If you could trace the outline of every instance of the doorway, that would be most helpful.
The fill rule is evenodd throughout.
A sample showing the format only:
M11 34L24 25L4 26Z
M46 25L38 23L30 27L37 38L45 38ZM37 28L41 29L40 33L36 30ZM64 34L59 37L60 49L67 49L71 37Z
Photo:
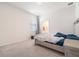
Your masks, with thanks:
M44 20L42 25L42 29L43 33L48 33L49 31L49 21L48 20Z

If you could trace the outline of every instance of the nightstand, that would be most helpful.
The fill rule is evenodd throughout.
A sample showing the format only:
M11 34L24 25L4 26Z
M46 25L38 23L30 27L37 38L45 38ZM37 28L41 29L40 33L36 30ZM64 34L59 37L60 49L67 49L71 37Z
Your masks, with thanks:
M66 39L64 43L65 55L67 57L79 57L79 40Z

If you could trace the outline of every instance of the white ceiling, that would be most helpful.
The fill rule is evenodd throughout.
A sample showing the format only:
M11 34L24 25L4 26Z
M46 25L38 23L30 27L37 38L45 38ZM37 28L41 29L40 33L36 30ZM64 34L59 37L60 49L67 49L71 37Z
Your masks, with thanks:
M61 8L68 7L67 3L68 5L68 2L39 2L41 3L35 2L11 2L8 4L11 4L19 8L23 9L32 13L36 15L41 15L45 14L52 13Z

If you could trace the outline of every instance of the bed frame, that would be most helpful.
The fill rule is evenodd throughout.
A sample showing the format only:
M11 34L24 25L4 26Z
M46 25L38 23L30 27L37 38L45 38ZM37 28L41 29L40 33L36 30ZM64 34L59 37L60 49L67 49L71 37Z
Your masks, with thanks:
M37 39L35 39L35 45L40 45L54 50L58 51L62 53L64 53L64 47L62 46L57 45L48 43L43 41L41 41Z

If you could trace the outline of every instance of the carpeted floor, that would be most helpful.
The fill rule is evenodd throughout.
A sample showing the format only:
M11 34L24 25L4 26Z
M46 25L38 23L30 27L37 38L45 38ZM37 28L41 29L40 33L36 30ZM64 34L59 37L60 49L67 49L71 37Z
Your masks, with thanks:
M34 40L28 40L14 44L9 45L1 47L0 48L0 57L63 57L64 55L56 51L48 49L47 48L36 45L34 45Z

